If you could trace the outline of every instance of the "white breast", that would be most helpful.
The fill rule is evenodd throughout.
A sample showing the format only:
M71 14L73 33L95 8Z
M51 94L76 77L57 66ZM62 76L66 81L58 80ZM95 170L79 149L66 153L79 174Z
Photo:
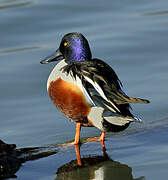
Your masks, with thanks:
M55 81L59 78L60 78L65 81L70 82L72 82L79 87L84 94L88 103L92 105L94 104L92 100L90 98L87 92L83 86L81 80L77 75L75 79L73 76L72 77L70 73L68 74L64 72L63 72L62 68L66 66L68 64L64 61L66 60L63 60L59 62L54 68L50 74L47 82L47 92L51 81Z
M63 60L59 62L54 68L50 74L47 82L47 91L49 87L51 81L55 81L59 78L60 78L65 81L72 82L74 82L76 85L75 80L72 76L65 74L67 73L62 72L62 68L66 66L68 64L64 61L66 60Z

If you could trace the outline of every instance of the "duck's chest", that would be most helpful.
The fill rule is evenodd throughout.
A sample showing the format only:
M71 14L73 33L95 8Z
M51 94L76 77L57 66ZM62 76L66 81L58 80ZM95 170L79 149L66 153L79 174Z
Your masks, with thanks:
M56 66L51 73L48 79L47 86L48 93L51 99L58 109L62 112L68 117L74 120L79 120L88 115L90 111L90 106L87 101L83 91L81 82L79 78L77 77L75 78L69 74L62 72L62 68L67 65L64 60L59 63Z

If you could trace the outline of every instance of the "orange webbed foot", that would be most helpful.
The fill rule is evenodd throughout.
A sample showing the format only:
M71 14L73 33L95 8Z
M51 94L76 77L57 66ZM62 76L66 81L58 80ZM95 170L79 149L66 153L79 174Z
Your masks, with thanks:
M80 140L79 142L75 141L66 143L61 144L57 144L60 146L71 145L79 145L80 144Z
M90 138L87 139L86 142L94 141L101 142L101 144L104 150L105 148L105 143L104 145L105 137L105 132L102 132L101 136L100 137Z
M57 144L61 146L68 145L76 145L80 144L80 135L81 123L77 122L76 125L76 129L75 140L72 142L65 143L61 144Z

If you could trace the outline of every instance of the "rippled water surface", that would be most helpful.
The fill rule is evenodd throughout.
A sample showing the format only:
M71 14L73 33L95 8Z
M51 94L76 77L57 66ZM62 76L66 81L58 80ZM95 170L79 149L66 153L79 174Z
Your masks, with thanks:
M89 41L92 51L93 57L99 57L111 65L118 75L121 80L128 95L149 99L152 103L145 105L132 105L133 113L145 121L141 124L132 124L126 131L116 134L109 134L106 142L107 148L110 158L116 161L125 167L125 179L166 179L168 174L167 172L168 164L168 145L167 141L168 135L168 99L167 95L168 87L168 53L167 49L168 45L168 1L164 0L135 1L131 0L119 1L115 0L111 1L91 0L81 1L73 0L69 1L47 0L0 0L0 86L0 112L1 116L0 125L0 138L6 142L11 143L15 143L18 147L39 146L61 143L72 140L75 132L74 125L55 108L49 98L46 89L46 82L49 74L55 64L41 65L39 62L46 56L53 52L57 48L62 37L66 33L75 31L83 33ZM18 179L49 179L60 179L55 173L59 167L76 158L73 147L66 147L62 152L50 157L30 162L21 167L16 174ZM121 169L119 168L119 176L116 172L112 173L113 166L110 161L90 169L90 173L85 169L79 171L76 176L68 174L69 179L109 179L113 177L118 180L123 179ZM102 153L98 143L89 143L81 147L82 156ZM82 138L97 136L101 133L93 128L82 128Z

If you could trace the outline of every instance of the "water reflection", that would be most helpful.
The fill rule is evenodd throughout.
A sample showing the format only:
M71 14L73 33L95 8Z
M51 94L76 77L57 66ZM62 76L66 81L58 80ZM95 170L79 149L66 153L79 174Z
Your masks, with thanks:
M162 11L158 11L148 12L141 15L143 16L150 16L163 15L167 15L168 14L168 10L164 10Z
M114 161L108 157L107 153L103 150L103 156L97 156L81 158L79 157L80 153L80 148L79 146L75 146L75 148L77 159L70 162L60 167L57 172L57 176L55 180L82 180L86 179L91 180L103 180L107 179L124 180L142 180L146 179L144 177L134 178L133 177L132 172L132 168L125 164L121 164L120 162ZM81 163L81 165L77 164Z
M0 9L4 9L11 8L20 7L29 5L33 3L33 1L20 1L16 0L18 1L14 0L9 0L11 1L7 0L9 1L6 0L4 1L0 1Z
M0 50L0 54L5 54L18 52L28 50L40 49L40 47L38 46L32 46L28 47L14 48L10 49Z
M74 147L76 155L76 159L66 163L57 169L57 176L55 180L85 180L83 179L92 180L103 180L107 179L124 180L144 180L144 177L134 178L132 174L132 168L125 164L121 164L120 162L114 161L109 157L105 149L106 148L102 148L103 155L91 156L81 158L80 152L81 146L75 145ZM29 161L36 160L50 156L56 154L55 158L57 159L59 155L59 152L63 153L63 149L57 145L52 145L44 147L36 147L16 149L16 146L12 144L7 144L0 140L0 148L1 152L0 157L1 155L0 163L1 167L0 172L0 177L6 178L17 177L13 175L20 169L20 165ZM69 156L67 152L64 152L64 157ZM55 161L53 157L54 163ZM49 163L47 166L48 167Z

